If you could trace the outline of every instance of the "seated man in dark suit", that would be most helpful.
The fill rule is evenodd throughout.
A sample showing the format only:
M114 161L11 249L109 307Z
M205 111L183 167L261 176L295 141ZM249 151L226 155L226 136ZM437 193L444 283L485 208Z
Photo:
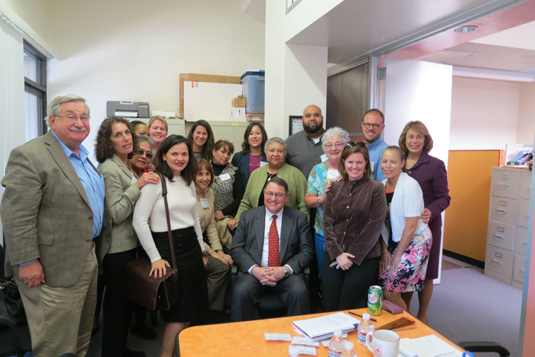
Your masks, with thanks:
M289 196L287 183L282 178L274 177L264 188L265 206L260 206L244 212L241 217L232 242L231 254L232 258L239 269L232 297L231 320L236 321L251 320L255 318L255 308L257 300L264 294L270 292L279 295L288 311L288 315L297 315L310 313L310 306L308 293L304 280L303 271L310 262L313 256L313 250L309 230L309 226L306 215L297 210L284 206Z

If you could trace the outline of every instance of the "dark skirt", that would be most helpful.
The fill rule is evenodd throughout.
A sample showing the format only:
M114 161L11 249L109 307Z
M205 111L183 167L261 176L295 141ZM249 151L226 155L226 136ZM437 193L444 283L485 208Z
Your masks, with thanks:
M201 315L208 307L208 297L206 277L206 273L202 258L202 252L195 231L192 227L172 231L175 254L179 278L179 291L180 301L168 311L161 311L162 319L167 322L188 322L192 321ZM168 235L167 232L156 233L152 232L153 237L156 246L162 258L168 262L172 267L172 260Z

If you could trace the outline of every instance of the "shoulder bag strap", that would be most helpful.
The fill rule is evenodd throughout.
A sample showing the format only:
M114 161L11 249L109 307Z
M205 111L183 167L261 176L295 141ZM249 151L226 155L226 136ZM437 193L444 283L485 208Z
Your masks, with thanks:
M176 264L175 252L174 248L172 232L171 228L169 210L167 198L167 190L165 178L163 175L160 175L160 179L162 186L162 195L164 199L164 201L168 231L169 240L172 259L172 269L176 269L177 265Z

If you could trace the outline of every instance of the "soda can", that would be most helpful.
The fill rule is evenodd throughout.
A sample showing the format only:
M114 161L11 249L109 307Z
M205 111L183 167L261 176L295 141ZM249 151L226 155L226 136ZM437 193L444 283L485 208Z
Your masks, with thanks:
M381 315L382 311L383 292L381 287L377 285L373 285L369 287L368 296L368 300L367 304L370 315Z

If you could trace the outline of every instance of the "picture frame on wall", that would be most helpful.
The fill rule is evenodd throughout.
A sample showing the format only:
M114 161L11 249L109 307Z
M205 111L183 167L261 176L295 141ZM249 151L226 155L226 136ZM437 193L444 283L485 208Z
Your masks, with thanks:
M290 115L289 118L289 135L291 135L299 132L303 130L302 120L302 116Z

